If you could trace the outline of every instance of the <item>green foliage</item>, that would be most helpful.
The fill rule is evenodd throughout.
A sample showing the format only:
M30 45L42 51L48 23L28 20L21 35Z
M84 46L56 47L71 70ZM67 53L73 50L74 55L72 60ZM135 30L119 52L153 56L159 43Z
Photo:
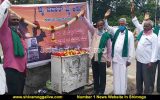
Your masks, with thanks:
M135 27L133 25L131 20L130 7L130 0L93 0L93 13L92 20L95 24L99 19L103 19L105 13L107 9L111 8L112 12L111 11L111 16L109 18L109 24L112 26L117 26L118 24L118 20L119 18L124 17L127 19L128 27L132 30L134 30ZM140 22L142 22L144 17L144 13L147 11L150 12L151 19L153 20L155 19L156 7L156 0L134 0L135 6L135 13L138 18ZM36 1L38 3L44 3L45 0L10 0L13 4L23 4L34 3L34 1ZM71 2L80 2L91 1L89 0L53 0L53 3ZM158 14L156 15L160 17L160 14L156 13ZM148 1L148 3L145 2ZM15 2L16 1L18 2Z
M101 0L97 1L99 0L94 0L93 3L94 4L93 7L93 19L92 19L95 24L99 19L103 19L104 18L104 14L106 10L110 8L110 5L108 4L110 4L112 0L103 0L99 1Z
M133 26L132 21L130 10L130 0L101 0L101 2L96 0L94 0L93 15L93 20L94 24L100 17L102 19L106 11L106 9L112 8L111 9L112 11L110 16L108 20L109 20L109 24L112 26L117 26L118 24L118 19L122 17L126 18L127 19L128 27L133 31L135 27ZM144 17L144 13L147 11L150 12L151 19L154 20L155 16L156 7L155 0L148 0L148 2L147 4L146 2L147 0L134 0L135 2L135 13L138 18L139 21L142 22Z

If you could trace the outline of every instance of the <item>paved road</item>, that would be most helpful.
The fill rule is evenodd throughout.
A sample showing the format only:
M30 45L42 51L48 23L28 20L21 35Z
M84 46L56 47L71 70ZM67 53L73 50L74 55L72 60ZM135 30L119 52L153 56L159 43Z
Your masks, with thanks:
M134 58L131 63L132 63L131 66L128 67L128 88L127 93L130 94L135 94L136 90L136 85L135 87L136 83L136 62ZM112 67L111 67L106 70L107 72L107 76L106 85L105 94L112 94L113 92L113 78ZM90 67L90 83L93 82L92 77L92 71ZM153 94L153 95L157 95L158 93L156 91L156 87ZM155 88L156 86L156 80L155 82ZM157 73L156 76L157 78ZM156 77L155 79L157 79Z
M128 67L128 80L129 78L128 86L128 90L129 92L126 93L133 94L135 93L135 85L136 79L135 81L136 77L136 62L134 58L131 63L131 66ZM106 72L107 70L107 74L106 87L105 94L111 94L113 91L113 78L112 71L112 67L108 68L107 68ZM92 75L92 71L90 66L90 70L89 73L90 71L89 78L89 83L92 83L93 82ZM1 45L0 46L0 57L3 53L2 52ZM154 93L155 94L157 94L156 90Z

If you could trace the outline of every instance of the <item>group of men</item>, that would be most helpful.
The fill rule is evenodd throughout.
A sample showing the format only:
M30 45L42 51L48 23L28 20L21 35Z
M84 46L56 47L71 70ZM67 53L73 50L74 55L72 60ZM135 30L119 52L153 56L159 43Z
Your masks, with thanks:
M137 47L136 49L134 43L135 38L132 32L127 29L126 24L126 19L124 18L120 18L119 21L119 26L117 27L112 27L108 25L107 19L110 14L110 10L109 10L105 13L104 18L103 20L99 20L96 24L96 28L94 28L92 24L84 17L83 19L85 24L88 28L92 34L92 40L90 50L90 59L92 59L92 69L93 73L94 89L94 93L97 94L104 94L106 82L106 64L108 68L109 67L110 67L112 61L113 77L113 82L114 94L119 95L119 94L124 95L126 94L127 86L127 67L131 65L131 59L134 58L134 53L135 51L136 63L136 93L137 95L144 94L152 94L154 90L154 85L156 69L157 65L160 66L159 58L160 54L160 41L159 43L160 36L160 32L159 30L155 32L155 30L153 26L153 22L149 19L149 17L144 20L142 26L139 22L134 14L134 6L132 1L131 5L131 9L132 21L135 26L138 30L139 32L136 38ZM160 81L159 83L160 78L160 74L159 72L160 68L158 68L157 87L157 92L160 92ZM143 83L144 85L144 90L143 87Z
M82 15L84 24L88 27L89 30L92 35L92 42L90 48L90 56L92 63L92 67L94 83L94 94L104 94L105 89L106 85L106 66L110 67L112 62L113 74L113 80L114 94L119 95L119 94L124 95L126 94L127 86L127 69L131 64L131 60L134 55L135 48L134 41L134 37L132 32L127 29L126 25L127 23L125 18L119 18L119 27L113 27L109 26L107 19L110 14L110 9L104 14L104 20L99 20L96 25L96 28L90 23L84 15ZM1 5L0 6L0 41L2 46L4 57L4 61L3 65L6 75L6 81L8 89L8 94L23 94L23 90L25 82L25 75L27 59L26 55L26 46L22 34L18 30L19 18L14 14L8 14L8 10L11 5L9 0L0 0ZM138 42L136 50L136 84L137 94L150 94L154 91L154 86L156 66L158 65L157 91L160 92L160 51L160 36L160 31L155 35L153 27L153 22L149 18L144 21L142 25L140 25L134 13L134 8L132 4L131 9L132 17L132 21L136 27L138 29L139 33L136 38ZM5 85L3 90L2 94L6 93L5 89ZM144 84L144 92L143 89L143 82ZM1 78L0 81L4 81Z
M92 34L92 40L90 50L90 57L92 60L92 68L94 84L94 93L97 94L103 95L105 91L106 81L106 63L108 68L109 67L111 66L111 62L112 60L113 74L113 78L114 94L126 94L127 84L127 65L128 67L131 63L131 58L133 57L134 47L134 37L132 33L132 32L129 31L126 26L126 19L124 18L120 18L119 21L119 26L118 28L112 27L108 25L107 19L110 14L110 11L107 11L104 17L106 19L104 20L100 20L95 24L97 24L96 28L93 27L85 17L84 18L84 23L85 23Z

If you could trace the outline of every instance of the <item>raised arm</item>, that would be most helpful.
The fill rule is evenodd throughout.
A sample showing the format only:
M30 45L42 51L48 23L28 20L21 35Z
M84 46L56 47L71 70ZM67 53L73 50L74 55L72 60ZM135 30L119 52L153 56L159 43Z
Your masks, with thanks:
M142 24L140 24L136 16L132 19L132 21L133 23L138 30L140 32L144 30Z
M132 21L135 26L138 30L139 32L143 31L143 27L139 22L137 18L137 16L136 18L134 11L135 13L134 8L134 2L131 2L131 11Z
M8 13L8 9L11 5L12 4L8 1L10 0L2 0L2 2L0 6L0 28L1 28L6 18Z
M130 6L131 10L130 8L132 18L136 17L135 16L134 4L133 0L130 4Z
M109 26L107 19L105 19L105 29L107 29L107 30L110 34L114 35L116 29L113 27Z
M94 27L84 15L85 11L84 11L82 15L82 18L84 19L82 19L84 23L91 33L92 35L92 37L95 31L95 28Z
M105 22L105 29L107 29L110 34L114 35L115 31L115 28L110 26L109 25L107 19L110 14L111 10L110 9L108 10L107 11L104 16Z

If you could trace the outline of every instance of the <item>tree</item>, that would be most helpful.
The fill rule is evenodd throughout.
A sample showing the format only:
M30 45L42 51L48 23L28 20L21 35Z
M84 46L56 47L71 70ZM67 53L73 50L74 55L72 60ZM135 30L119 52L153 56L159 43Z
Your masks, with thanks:
M111 8L112 12L111 11L111 15L109 19L109 24L113 26L118 25L118 21L117 20L121 17L125 17L127 20L128 25L133 31L134 27L131 21L130 10L130 0L94 0L93 15L93 22L95 22L100 18L102 19L104 14L106 10L106 9ZM135 13L140 21L141 22L143 21L144 13L148 11L151 15L151 19L154 20L155 16L156 6L156 0L134 0L135 4Z
M109 24L113 26L118 25L118 21L117 20L121 17L125 17L127 20L128 26L132 29L134 28L132 22L131 23L130 8L130 0L93 0L93 15L92 20L94 23L98 21L96 20L103 19L105 13L107 9L111 9L112 11L109 21ZM153 20L155 19L156 11L156 0L134 0L135 6L135 13L140 21L144 20L143 19L144 14L146 11L150 12L151 18ZM44 3L47 1L45 0L12 0L10 1L14 4L23 4L34 3L34 1L37 1L37 3ZM66 2L70 3L77 2L82 2L91 1L89 0L49 0L53 3L59 3ZM157 16L160 16L160 14L157 14Z
M99 21L97 20L102 19L103 19L105 11L111 7L110 5L111 1L114 1L112 0L93 0L93 20L92 18L93 22ZM105 7L105 8L104 9L104 7Z

